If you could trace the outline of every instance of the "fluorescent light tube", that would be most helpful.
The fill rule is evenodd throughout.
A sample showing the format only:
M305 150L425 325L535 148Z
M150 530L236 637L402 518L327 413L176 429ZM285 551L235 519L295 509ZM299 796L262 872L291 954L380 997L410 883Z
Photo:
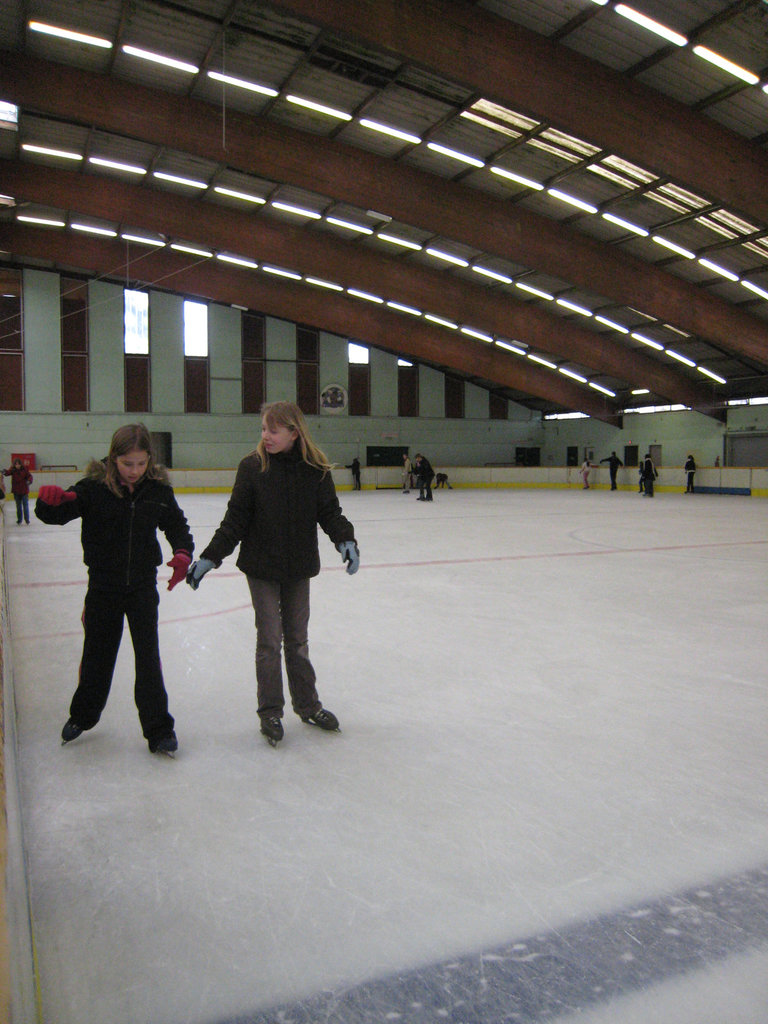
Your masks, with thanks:
M335 118L347 121L352 121L352 116L343 111L294 94L287 94L286 100L292 103Z
M485 166L484 162L474 157L433 142L427 144L429 149L456 160L478 168L481 168Z
M688 259L695 259L695 253L692 252L682 247L663 237L664 236L653 235L652 238L653 241Z
M558 189L552 188L547 189L548 194L560 200L576 207L588 213L595 214L598 212L596 207L588 203Z
M273 98L279 95L278 91L273 88L214 71L208 71L207 76L224 84L254 92Z
M134 174L143 175L147 173L147 169L140 166L104 158L92 156L88 158L88 162L95 165Z
M155 171L153 177L166 181L194 188L199 189L207 189L209 183L193 179L190 179L165 172Z
M610 222L615 224L641 236L647 237L650 233L645 229L633 223L609 213L603 213L602 217Z
M122 45L122 51L129 55L191 74L196 74L200 71L197 66L176 59L128 45Z
M262 197L221 186L214 186L214 192L219 194L249 202L260 204L265 204L267 200Z
M756 74L736 64L719 54L703 46L694 46L693 51L696 55L715 65L750 85L755 85L759 83L760 77Z
M491 171L498 175L537 191L543 190L545 186L538 182L521 175L500 167L492 166Z
M80 161L84 158L81 154L71 151L61 150L34 144L24 143L21 147L24 151L76 161Z
M373 229L339 218L331 216L326 216L326 221L331 224L366 235L373 235Z
M92 45L100 48L111 49L113 44L110 40L71 30L66 29L36 21L30 21L28 24L29 29L41 33L88 45Z
M614 8L615 12L678 46L685 46L688 42L687 37L646 16L624 4L617 4Z
M468 261L461 258L440 250L429 247L425 250L428 254L434 257L458 266L465 267L469 266Z
M359 123L364 127L375 131L410 143L417 146L421 141L419 137L412 134L383 124L366 118L367 119L361 119Z
M305 208L281 201L275 200L270 204L272 207L288 213L294 214L312 219L321 219L322 214L309 208Z

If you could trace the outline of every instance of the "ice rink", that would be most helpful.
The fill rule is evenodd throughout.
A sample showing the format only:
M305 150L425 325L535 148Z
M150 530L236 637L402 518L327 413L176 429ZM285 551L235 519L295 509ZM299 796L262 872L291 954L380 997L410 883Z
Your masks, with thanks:
M258 733L254 668L255 631L246 582L231 557L194 592L183 584L168 594L162 568L160 647L180 748L175 760L148 754L133 702L133 649L126 629L110 701L98 727L64 748L59 739L76 681L86 580L77 521L65 527L16 526L12 502L4 504L23 810L43 1024L539 1024L766 1024L768 1002L768 502L747 497L576 490L440 490L431 505L396 491L341 492L341 506L355 524L363 564L350 578L327 538L320 536L323 571L313 583L310 646L321 700L340 718L342 733L325 734L286 712L284 742L273 750ZM223 516L227 495L179 495L201 551Z

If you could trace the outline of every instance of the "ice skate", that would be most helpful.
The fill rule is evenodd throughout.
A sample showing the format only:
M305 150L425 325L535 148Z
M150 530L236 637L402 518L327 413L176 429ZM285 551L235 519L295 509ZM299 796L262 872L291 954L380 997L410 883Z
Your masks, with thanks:
M82 734L83 730L71 717L66 723L62 730L61 737L63 746L77 738Z
M280 719L273 716L261 718L260 732L267 738L270 745L274 747L283 739L284 733L283 727Z
M149 748L151 753L156 754L163 754L172 758L175 756L175 752L178 750L178 743L177 738L173 732L157 739L149 741Z
M303 723L314 725L326 731L341 731L339 722L335 715L325 709L322 709L317 712L306 717L302 716Z

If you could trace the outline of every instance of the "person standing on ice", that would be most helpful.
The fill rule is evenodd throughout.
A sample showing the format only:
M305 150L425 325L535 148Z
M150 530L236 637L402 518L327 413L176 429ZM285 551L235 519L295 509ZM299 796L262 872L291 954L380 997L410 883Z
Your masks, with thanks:
M88 585L83 612L84 643L77 688L70 704L70 717L62 729L62 741L67 744L98 723L108 698L126 617L128 621L135 654L135 699L144 736L151 752L172 755L178 749L174 718L170 715L159 654L157 568L163 561L156 530L163 531L172 549L170 590L185 578L195 545L185 517L177 503L165 469L154 461L149 430L142 424L128 424L114 433L106 459L90 461L85 477L67 490L55 485L43 485L39 490L34 514L45 524L63 525L80 517L83 558L88 568Z
M187 582L196 591L206 573L217 567L240 544L237 566L246 576L255 613L257 635L255 660L260 731L274 747L283 737L284 696L281 657L283 647L292 708L303 721L327 731L339 730L339 721L318 699L315 672L308 653L308 625L310 610L310 579L320 572L318 524L341 553L348 575L359 569L359 552L352 524L343 515L336 494L328 459L312 440L303 414L295 403L280 401L263 405L261 439L255 451L241 460L224 518L200 558L189 567Z

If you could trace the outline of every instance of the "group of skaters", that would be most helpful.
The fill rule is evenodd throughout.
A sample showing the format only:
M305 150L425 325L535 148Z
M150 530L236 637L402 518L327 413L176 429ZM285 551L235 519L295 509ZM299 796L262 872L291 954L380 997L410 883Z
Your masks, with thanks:
M654 497L654 484L659 475L650 453L646 453L638 464L639 492L642 496ZM600 464L608 463L611 491L617 490L617 477L618 469L624 465L614 450L609 456L600 460ZM694 493L694 477L697 467L693 456L688 454L684 467L686 475L686 489L684 493ZM580 471L583 482L583 489L590 489L589 478L590 470L596 466L587 456L581 466Z
M142 731L151 752L173 756L178 747L174 719L170 713L159 654L157 569L164 561L156 531L161 530L171 548L169 591L184 580L196 591L205 577L239 546L237 566L246 577L255 614L257 632L255 664L260 731L274 747L283 737L284 694L281 664L284 654L291 706L302 721L329 732L340 730L337 717L321 705L308 649L310 579L320 573L318 526L330 537L351 576L359 569L360 557L353 524L342 514L331 475L331 464L310 436L304 416L293 402L273 402L262 407L261 439L255 450L240 462L224 518L200 556L193 562L194 539L165 469L155 461L149 432L143 424L129 424L115 431L106 457L89 462L85 477L68 488L48 484L40 487L34 513L43 523L61 525L81 518L81 541L89 578L82 617L84 640L77 685L60 738L66 745L97 725L107 703L125 619L129 625L135 655L135 699Z
M417 453L412 462L407 453L403 453L402 488L403 493L409 493L411 489L417 487L419 491L418 501L433 501L432 488L433 480L437 479L437 488L446 487L452 489L446 474L442 473L436 474L429 460L422 453Z

